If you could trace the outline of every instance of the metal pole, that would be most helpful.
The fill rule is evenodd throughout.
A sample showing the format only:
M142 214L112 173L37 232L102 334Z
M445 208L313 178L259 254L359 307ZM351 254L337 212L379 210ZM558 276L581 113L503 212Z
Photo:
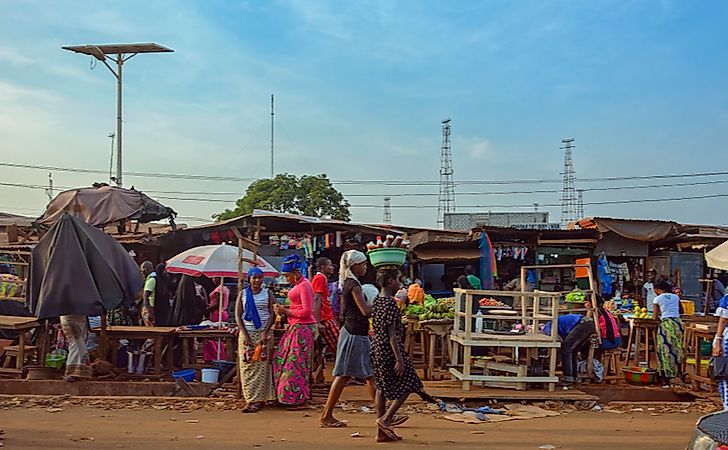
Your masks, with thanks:
M117 152L116 183L118 187L123 187L122 176L122 71L123 61L122 54L118 54L117 59L117 106L117 121L116 134Z
M274 96L275 95L271 94L271 179L275 178L274 161Z

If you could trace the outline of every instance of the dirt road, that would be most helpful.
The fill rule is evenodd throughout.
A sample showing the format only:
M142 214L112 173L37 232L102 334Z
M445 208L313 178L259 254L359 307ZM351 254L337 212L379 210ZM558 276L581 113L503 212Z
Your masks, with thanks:
M623 414L584 412L574 412L557 417L498 423L470 425L446 421L433 414L416 415L398 431L405 440L391 444L377 444L374 440L374 415L358 413L350 414L340 413L338 417L349 421L349 427L344 429L322 429L318 427L317 411L291 412L280 410L269 410L247 416L236 411L196 411L189 413L166 410L144 409L107 409L72 406L55 412L40 408L15 408L0 410L0 428L5 430L4 448L41 449L194 449L213 448L217 450L248 448L279 449L323 449L380 447L413 448L447 448L538 449L540 445L549 444L565 450L612 449L634 449L647 450L682 449L686 445L698 416L684 413L653 416L649 413L627 413ZM353 438L350 434L358 432L362 437Z

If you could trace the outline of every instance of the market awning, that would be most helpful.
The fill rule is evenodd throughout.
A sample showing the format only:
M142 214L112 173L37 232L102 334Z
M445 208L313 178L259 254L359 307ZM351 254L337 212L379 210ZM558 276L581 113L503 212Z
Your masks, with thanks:
M469 248L422 248L412 251L420 262L445 262L461 260L478 260L480 257L480 253L478 247L473 247Z
M573 224L583 229L596 229L602 233L609 232L613 232L625 238L638 241L649 242L658 241L677 233L678 224L673 222L650 220L641 220L619 219L595 217L582 219Z

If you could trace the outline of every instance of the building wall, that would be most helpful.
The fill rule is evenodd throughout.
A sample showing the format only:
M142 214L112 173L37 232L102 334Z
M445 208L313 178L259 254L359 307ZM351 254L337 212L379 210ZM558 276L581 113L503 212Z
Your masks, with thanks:
M532 227L532 224L543 224L547 225L549 221L549 212L537 212L499 212L477 213L456 213L446 214L444 218L445 225L445 229L456 230L469 230L478 227L487 226L520 228L518 227Z

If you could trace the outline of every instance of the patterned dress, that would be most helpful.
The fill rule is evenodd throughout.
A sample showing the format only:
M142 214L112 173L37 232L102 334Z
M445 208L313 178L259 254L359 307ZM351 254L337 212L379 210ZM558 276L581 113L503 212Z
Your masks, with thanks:
M308 382L311 370L310 355L313 349L315 327L315 320L313 316L313 290L309 281L302 277L295 287L289 291L290 304L288 319L289 324L277 347L273 361L274 380L278 401L282 404L292 406L302 405L310 398L311 394Z
M401 322L401 316L394 299L390 297L377 297L374 302L372 315L373 329L373 339L371 353L375 382L377 389L383 391L385 398L389 400L395 400L423 390L423 385L417 374L408 354L404 351L403 330ZM400 377L395 372L396 358L390 344L388 330L391 324L396 324L397 344L404 363L404 374Z
M271 362L265 353L261 353L261 359L254 361L246 361L246 354L248 350L244 344L244 334L240 332L238 353L240 368L243 395L247 403L259 403L276 399L273 383L272 367ZM269 294L267 289L262 289L260 293L253 294L256 310L261 321L261 327L256 329L254 323L242 320L251 340L251 346L254 348L260 344L264 347L270 348L270 336L267 343L259 342L270 316L269 307Z

